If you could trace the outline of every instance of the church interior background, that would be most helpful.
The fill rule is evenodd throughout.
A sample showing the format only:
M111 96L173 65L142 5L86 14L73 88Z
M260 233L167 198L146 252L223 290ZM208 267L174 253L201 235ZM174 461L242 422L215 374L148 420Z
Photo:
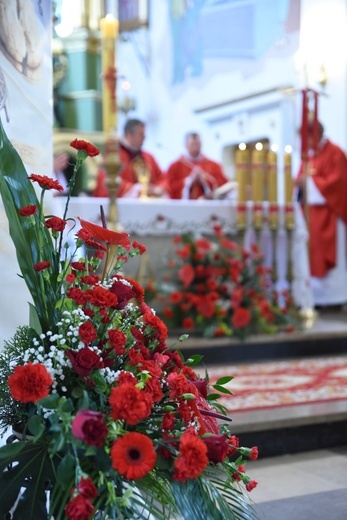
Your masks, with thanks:
M289 202L286 184L286 166L290 157L290 174L294 178L300 166L301 99L303 89L313 89L319 93L319 116L330 139L347 151L347 56L347 0L124 0L58 0L54 2L30 0L42 43L28 42L37 51L32 63L19 59L6 39L5 16L0 24L0 118L29 170L47 174L52 168L52 156L69 149L69 143L74 137L84 138L103 148L106 138L102 115L103 87L101 20L108 12L121 21L115 51L117 112L114 134L120 136L127 118L139 118L146 123L145 149L153 154L164 171L183 150L185 134L189 131L200 132L204 153L221 164L230 181L237 181L237 155L243 142L249 151L262 142L264 154L275 149L277 156L277 199L280 221L274 250L270 230L262 229L259 241L268 265L273 266L275 257L279 289L290 287L305 324L299 332L247 338L244 342L228 338L206 339L192 335L183 348L188 355L199 349L205 356L204 360L216 378L224 370L236 376L235 393L251 385L255 390L230 411L236 433L243 436L245 445L259 445L260 459L252 470L260 484L253 497L269 520L291 518L294 510L298 520L323 519L329 515L336 520L343 519L346 510L347 346L347 324L346 305L338 311L315 309L307 256L307 231L304 218L296 207L294 235L288 235L285 209ZM238 235L237 203L250 202L246 200L217 200L171 205L164 201L118 200L119 219L128 233L146 243L149 250L149 272L159 272L162 262L159 251L166 250L165 259L171 255L172 235L194 230L207 234L213 218L218 217L228 235ZM71 211L86 219L96 220L100 201L91 197L101 159L95 157L85 167ZM1 271L9 274L16 271L1 212L2 253L0 257ZM1 341L9 337L13 324L2 302ZM315 391L310 382L329 371L335 371L330 383ZM335 473L318 477L321 466L328 459ZM18 280L8 288L8 292L21 291ZM244 238L249 244L257 238L251 231ZM14 0L0 0L0 6L15 4ZM288 256L291 262L292 280L288 280ZM20 322L27 311L23 307L16 319ZM139 264L135 262L133 276L139 269Z

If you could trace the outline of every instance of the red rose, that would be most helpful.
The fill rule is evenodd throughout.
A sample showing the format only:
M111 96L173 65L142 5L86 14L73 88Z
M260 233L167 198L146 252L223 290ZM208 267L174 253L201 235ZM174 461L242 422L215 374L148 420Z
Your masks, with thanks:
M79 334L81 338L81 339L85 344L89 344L90 343L97 338L97 335L96 330L92 323L88 320L79 326Z
M98 491L91 478L89 477L87 478L82 478L79 483L77 487L77 488L79 492L84 498L89 499L93 499L97 497L98 493Z
M28 205L18 210L18 214L25 217L33 215L37 212L37 206L35 205Z
M42 261L34 265L34 270L37 272L44 270L50 267L51 263L48 261Z
M14 372L8 379L8 383L12 397L17 400L24 403L35 402L49 395L48 387L52 385L53 381L45 366L39 363L33 363L29 362L28 364L21 366L17 366L14 368Z
M135 298L135 294L132 289L127 283L123 283L123 281L119 280L115 280L110 289L110 292L116 295L118 302L117 309L119 310L123 309L132 298Z
M65 229L66 223L66 221L58 217L51 217L45 221L45 226L50 229L57 232L61 232Z
M237 307L239 308L236 308L232 317L232 325L237 329L245 328L249 323L251 319L251 314L248 309L246 309L242 307Z
M66 516L69 520L86 520L90 519L94 510L93 506L89 500L85 498L81 495L77 495L69 502L65 508L65 512Z
M207 455L210 461L215 464L219 463L224 461L228 453L228 449L229 445L228 444L227 435L213 435L202 439L207 447Z
M66 354L71 362L73 367L77 374L83 377L90 375L93 370L99 366L101 360L97 354L92 350L87 347L85 347L78 351L68 350L67 349Z
M72 422L71 429L72 434L78 439L83 441L87 444L93 446L100 447L103 445L103 441L108 432L107 427L104 421L104 417L102 413L90 410L81 410L75 417Z
M77 150L85 151L88 156L92 157L96 156L100 154L100 150L97 147L90 143L84 140L74 139L69 145Z

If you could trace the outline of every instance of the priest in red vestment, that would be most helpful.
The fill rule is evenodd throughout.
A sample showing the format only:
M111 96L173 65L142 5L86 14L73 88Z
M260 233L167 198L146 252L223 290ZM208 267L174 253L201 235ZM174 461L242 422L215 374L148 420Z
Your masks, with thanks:
M347 159L345 153L336 145L324 137L324 128L319 122L319 142L317 155L310 154L307 166L307 180L305 184L304 164L302 164L296 181L299 192L303 194L306 187L306 197L309 235L309 253L314 299L316 305L332 305L345 303L347 299L347 272L346 249L347 203ZM313 124L310 123L308 129L309 148L312 149L313 141Z
M141 195L153 197L160 197L164 195L163 182L163 173L160 168L155 159L151 154L142 150L142 146L145 139L145 125L141 120L135 119L131 119L126 122L124 129L124 137L120 140L119 149L120 160L123 165L119 176L119 185L117 197L122 197L137 198ZM96 182L96 186L91 196L100 197L107 197L108 193L105 170L101 168L98 172ZM142 193L145 187L146 193Z
M228 180L224 174L220 165L204 156L201 152L202 143L199 134L192 132L186 135L185 144L187 152L169 166L166 176L166 187L169 197L173 199L187 199L212 198L214 190L228 182Z

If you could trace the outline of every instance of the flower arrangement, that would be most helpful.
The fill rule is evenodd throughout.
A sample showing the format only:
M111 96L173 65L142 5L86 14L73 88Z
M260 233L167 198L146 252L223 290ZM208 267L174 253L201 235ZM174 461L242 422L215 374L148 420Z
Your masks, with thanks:
M225 236L220 226L216 225L214 229L215 237L210 239L192 234L174 237L173 241L177 246L174 257L168 263L169 271L163 284L157 289L151 281L148 285L148 296L154 306L159 303L160 314L169 327L180 328L202 334L208 337L229 336L233 335L244 340L249 334L262 333L273 333L281 330L292 331L298 324L291 299L287 291L280 295L273 289L271 281L271 269L264 266L263 257L256 245L252 245L249 252Z
M0 122L0 189L22 275L31 293L30 323L19 327L12 339L6 342L0 356L0 427L3 434L12 426L13 432L6 445L0 447L0 518L7 518L10 510L13 518L88 520L93 519L169 519L179 517L187 519L252 519L257 517L246 493L257 485L245 471L245 461L257 459L258 449L240 447L239 439L233 435L218 399L230 377L222 378L210 389L206 373L201 378L193 368L202 358L195 356L185 361L175 347L167 345L168 328L144 301L144 290L136 281L122 276L120 270L127 259L144 251L143 245L130 241L128 234L107 229L104 217L102 226L82 220L75 242L76 249L72 257L64 243L67 208L62 218L44 214L44 196L47 190L61 190L60 184L49 177L33 174L28 177L19 156L6 137ZM94 146L84 141L76 140L70 144L78 150L74 175L68 187L72 190L79 166L88 156L99 153ZM37 197L32 183L39 183L42 197Z

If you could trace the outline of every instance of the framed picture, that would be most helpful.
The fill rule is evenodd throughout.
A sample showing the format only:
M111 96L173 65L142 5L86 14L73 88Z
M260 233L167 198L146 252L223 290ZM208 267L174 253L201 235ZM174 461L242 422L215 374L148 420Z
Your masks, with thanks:
M118 8L119 14L119 28L120 32L127 32L132 31L138 29L142 27L147 27L149 23L149 0L119 0Z

